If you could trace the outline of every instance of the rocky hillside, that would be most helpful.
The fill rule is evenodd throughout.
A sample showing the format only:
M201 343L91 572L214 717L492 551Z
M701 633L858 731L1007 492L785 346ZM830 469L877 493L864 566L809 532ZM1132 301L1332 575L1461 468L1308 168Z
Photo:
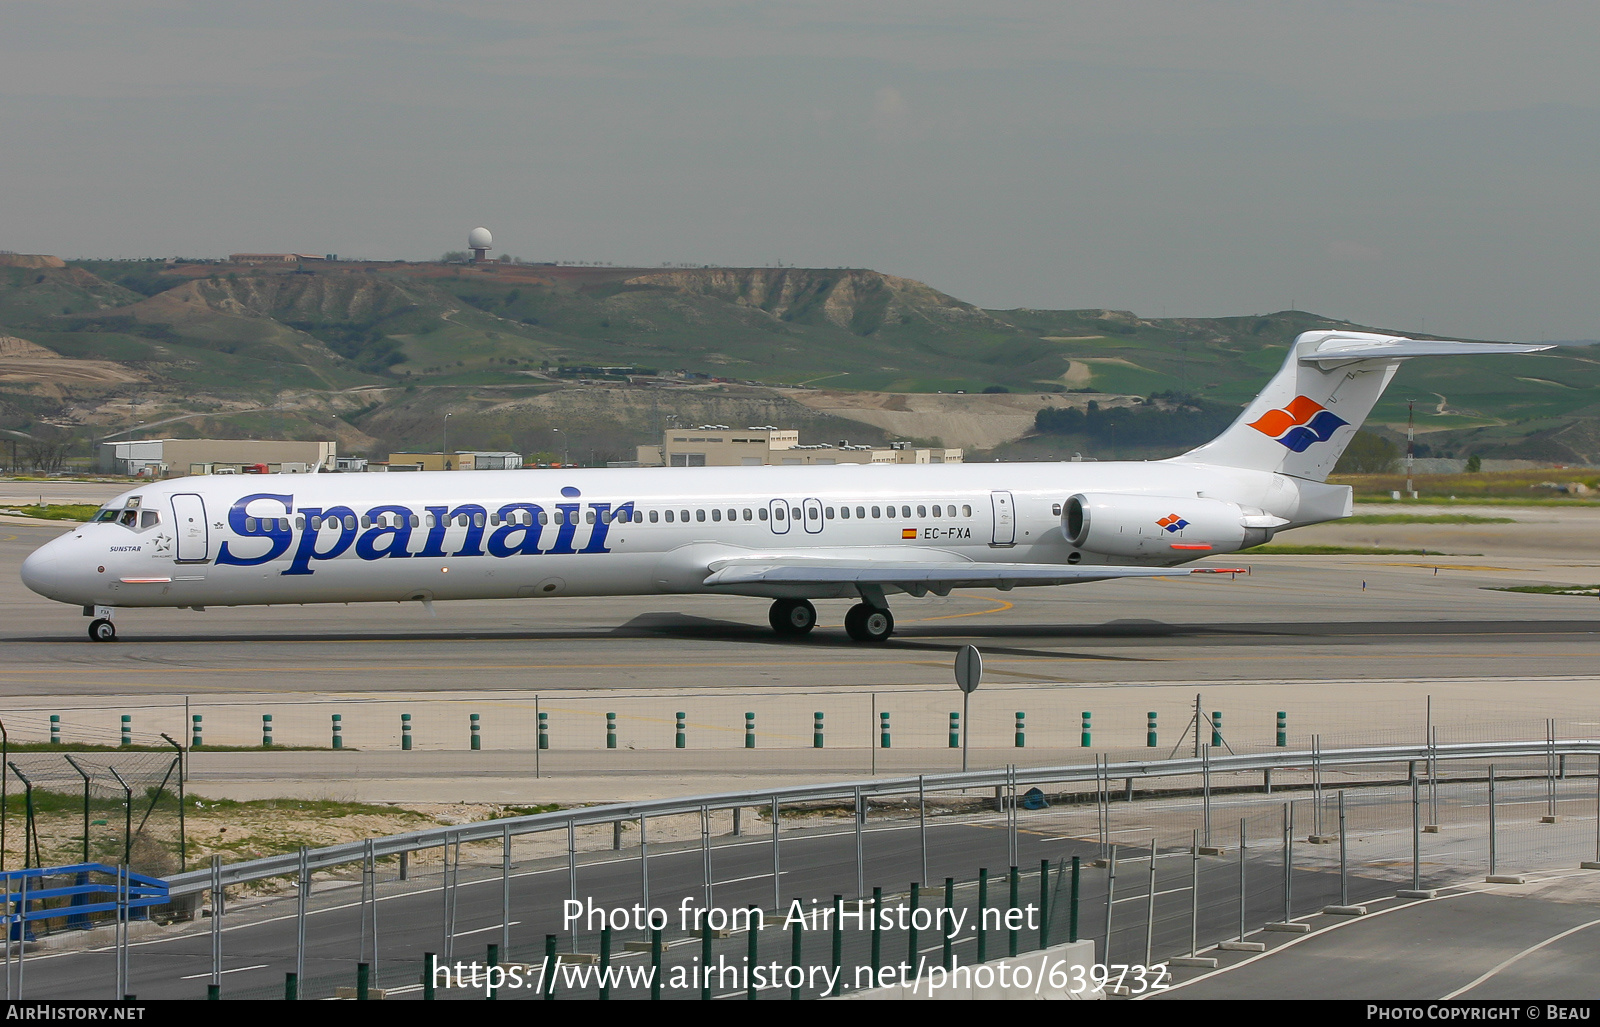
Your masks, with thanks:
M865 270L816 271L812 270L759 268L755 269L693 269L639 274L624 281L629 288L669 291L757 309L782 322L805 324L827 323L860 336L870 336L889 324L915 323L937 331L959 330L964 327L1000 328L994 319L979 309L915 281Z
M371 451L440 445L446 413L453 445L549 451L557 442L595 457L625 458L671 423L782 423L828 441L909 438L986 451L1030 435L1034 417L1044 407L1122 406L1159 393L1242 405L1278 367L1288 342L1300 331L1347 324L1299 311L1221 319L1151 319L1116 310L984 310L909 279L861 269L568 267L547 265L338 263L263 267L193 262L60 260L49 256L0 254L0 335L10 340L0 352L0 427L77 426L84 432L336 437L346 449ZM1423 443L1440 455L1514 456L1522 448L1547 458L1586 463L1596 457L1600 363L1587 350L1553 356L1438 361L1422 377L1405 370L1375 419L1403 424L1406 398L1417 399ZM1065 438L1028 443L1038 455L1085 450L1085 440Z

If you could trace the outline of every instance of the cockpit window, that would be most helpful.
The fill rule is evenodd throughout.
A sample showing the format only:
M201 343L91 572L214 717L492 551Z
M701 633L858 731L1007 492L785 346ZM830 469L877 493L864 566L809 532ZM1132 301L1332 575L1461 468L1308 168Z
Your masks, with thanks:
M141 511L137 501L138 497L134 497L126 508L104 508L97 511L91 519L91 523L117 523L129 528L137 530L148 529L160 523L160 512L147 509Z

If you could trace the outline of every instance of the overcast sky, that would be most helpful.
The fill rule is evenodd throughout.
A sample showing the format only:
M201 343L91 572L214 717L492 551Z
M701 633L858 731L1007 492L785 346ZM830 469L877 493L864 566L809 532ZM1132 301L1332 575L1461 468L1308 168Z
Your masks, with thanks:
M488 225L500 250L530 260L863 266L914 278L983 307L1115 307L1155 316L1248 314L1290 307L1400 329L1509 340L1600 337L1600 59L1600 3L1456 0L1185 0L1181 2L786 0L780 2L553 0L0 0L0 249L74 256L220 255L245 249L420 259L463 247L468 228Z

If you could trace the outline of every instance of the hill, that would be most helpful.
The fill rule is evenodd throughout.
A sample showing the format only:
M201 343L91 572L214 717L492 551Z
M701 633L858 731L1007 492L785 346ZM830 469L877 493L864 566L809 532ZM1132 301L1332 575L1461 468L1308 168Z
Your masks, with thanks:
M271 268L198 262L78 261L0 254L0 334L34 348L0 353L0 426L24 430L47 421L93 433L334 436L347 451L439 446L447 413L452 445L555 453L559 442L581 459L625 458L671 423L778 423L799 425L809 437L873 442L896 436L1016 454L1158 455L1178 447L1135 431L1120 452L1100 438L1031 434L1038 410L1137 407L1196 411L1239 406L1276 370L1293 335L1310 328L1361 327L1299 311L1220 319L1149 319L1118 311L984 310L914 281L864 269L576 267L520 264L336 263ZM1435 361L1425 377L1405 373L1374 416L1403 425L1406 399L1415 398L1425 444L1439 455L1538 455L1570 462L1600 462L1594 391L1600 365L1591 347L1533 359L1485 358Z

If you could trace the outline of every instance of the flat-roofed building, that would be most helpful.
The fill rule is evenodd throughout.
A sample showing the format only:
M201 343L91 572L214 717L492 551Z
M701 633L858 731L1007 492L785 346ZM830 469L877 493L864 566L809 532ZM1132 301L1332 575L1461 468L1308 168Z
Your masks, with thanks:
M331 441L179 439L104 442L100 447L98 463L100 471L159 478L193 475L243 473L305 473L313 470L332 471L337 460L337 442Z
M853 445L844 439L835 444L800 444L798 430L759 425L737 430L723 425L705 425L693 428L667 430L660 446L637 446L637 463L642 466L694 467L699 466L725 466L962 463L964 454L962 449L918 447L899 442L886 447Z
M521 454L511 452L479 451L452 451L440 453L391 453L387 462L389 472L417 470L422 471L489 470L519 469L524 465Z

